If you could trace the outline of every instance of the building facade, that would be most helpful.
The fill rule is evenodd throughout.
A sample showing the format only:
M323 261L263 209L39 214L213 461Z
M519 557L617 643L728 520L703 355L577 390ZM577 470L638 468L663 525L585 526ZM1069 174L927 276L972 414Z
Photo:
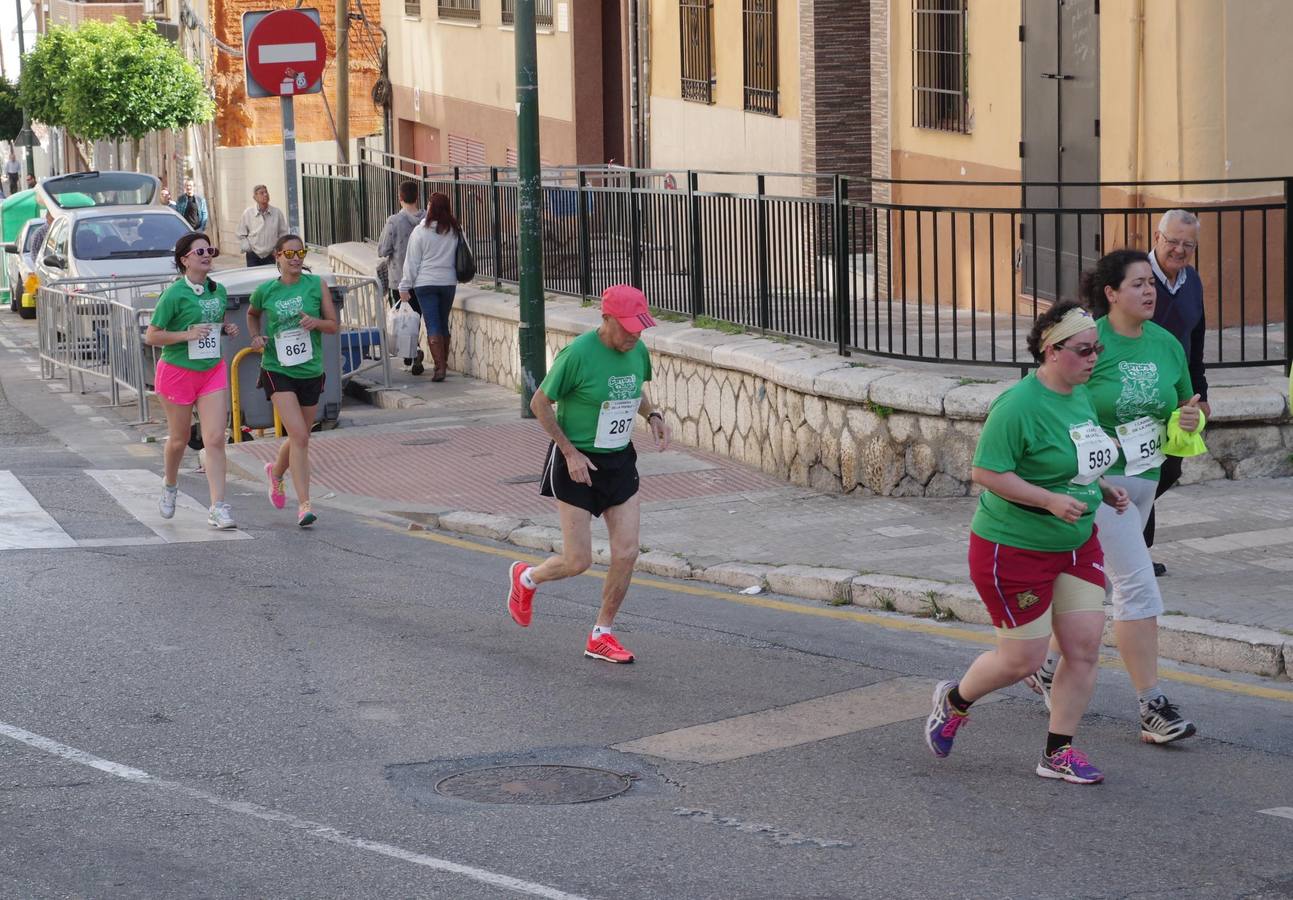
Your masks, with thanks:
M382 0L383 15L388 24L393 151L424 163L466 166L516 165L516 118L514 0ZM612 0L536 0L541 154L553 164L626 164L629 160L628 122L625 115L629 90L625 46L630 38L626 2Z

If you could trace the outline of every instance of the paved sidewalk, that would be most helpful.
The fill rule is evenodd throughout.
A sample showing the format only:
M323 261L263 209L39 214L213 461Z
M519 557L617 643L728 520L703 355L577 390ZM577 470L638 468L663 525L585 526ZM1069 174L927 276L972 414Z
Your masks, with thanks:
M962 619L984 621L968 583L965 559L973 499L932 500L825 494L793 486L725 458L681 447L659 454L639 430L638 449L642 475L643 525L644 567L660 574L695 575L737 586L761 581L778 591L916 612L950 609ZM443 526L502 538L522 527L511 539L545 550L558 534L554 507L537 493L547 439L536 422L520 420L518 393L454 374L441 385L397 371L394 392L381 402L401 409L349 404L342 429L320 435L312 447L316 499L329 492L378 512L407 513L428 522L452 510L488 514L478 519L451 517ZM1242 629L1220 629L1241 643L1265 643L1276 661L1293 650L1293 478L1212 482L1176 489L1161 501L1155 558L1169 567L1161 582L1171 627L1199 630L1185 616L1268 630L1265 636ZM258 473L277 442L260 440L231 451L231 462L246 473ZM1165 656L1239 668L1226 657L1164 648ZM923 580L908 582L872 578L867 585L850 584L859 573ZM818 572L786 570L770 574L770 567L822 567ZM931 603L923 597L930 589L940 595ZM1270 667L1270 652L1254 669Z

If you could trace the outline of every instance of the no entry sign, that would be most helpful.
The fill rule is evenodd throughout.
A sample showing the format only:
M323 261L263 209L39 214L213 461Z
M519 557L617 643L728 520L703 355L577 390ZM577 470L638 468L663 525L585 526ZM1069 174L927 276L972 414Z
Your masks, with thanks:
M248 12L243 15L244 59L248 95L253 97L284 96L319 92L322 88L321 80L326 60L326 48L318 11L313 9L285 9L267 12Z

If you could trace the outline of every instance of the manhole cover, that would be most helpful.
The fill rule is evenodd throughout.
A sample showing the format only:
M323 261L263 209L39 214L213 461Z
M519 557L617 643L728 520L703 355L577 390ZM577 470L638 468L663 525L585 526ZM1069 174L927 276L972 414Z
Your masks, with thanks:
M405 446L416 446L431 445L448 442L450 438L437 436L435 437L426 437L407 440L400 443Z
M628 790L632 782L631 777L607 770L587 767L556 765L526 765L493 767L468 771L448 776L437 783L434 790L445 796L481 803L532 805L572 804L608 799Z

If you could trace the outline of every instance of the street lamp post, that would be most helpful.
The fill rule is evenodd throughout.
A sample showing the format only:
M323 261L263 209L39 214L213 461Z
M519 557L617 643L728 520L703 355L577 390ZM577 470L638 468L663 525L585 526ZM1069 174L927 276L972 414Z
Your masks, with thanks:
M20 137L25 139L26 151L27 172L31 175L35 174L33 145L34 141L27 112L24 106L22 113L22 129ZM25 53L25 42L23 22L22 0L15 0L17 15L17 38L20 57L19 72L21 72L21 60Z
M518 337L521 368L522 417L532 417L529 403L544 377L546 366L542 246L540 224L541 190L535 0L515 0L515 54L516 58L518 194L520 321Z

